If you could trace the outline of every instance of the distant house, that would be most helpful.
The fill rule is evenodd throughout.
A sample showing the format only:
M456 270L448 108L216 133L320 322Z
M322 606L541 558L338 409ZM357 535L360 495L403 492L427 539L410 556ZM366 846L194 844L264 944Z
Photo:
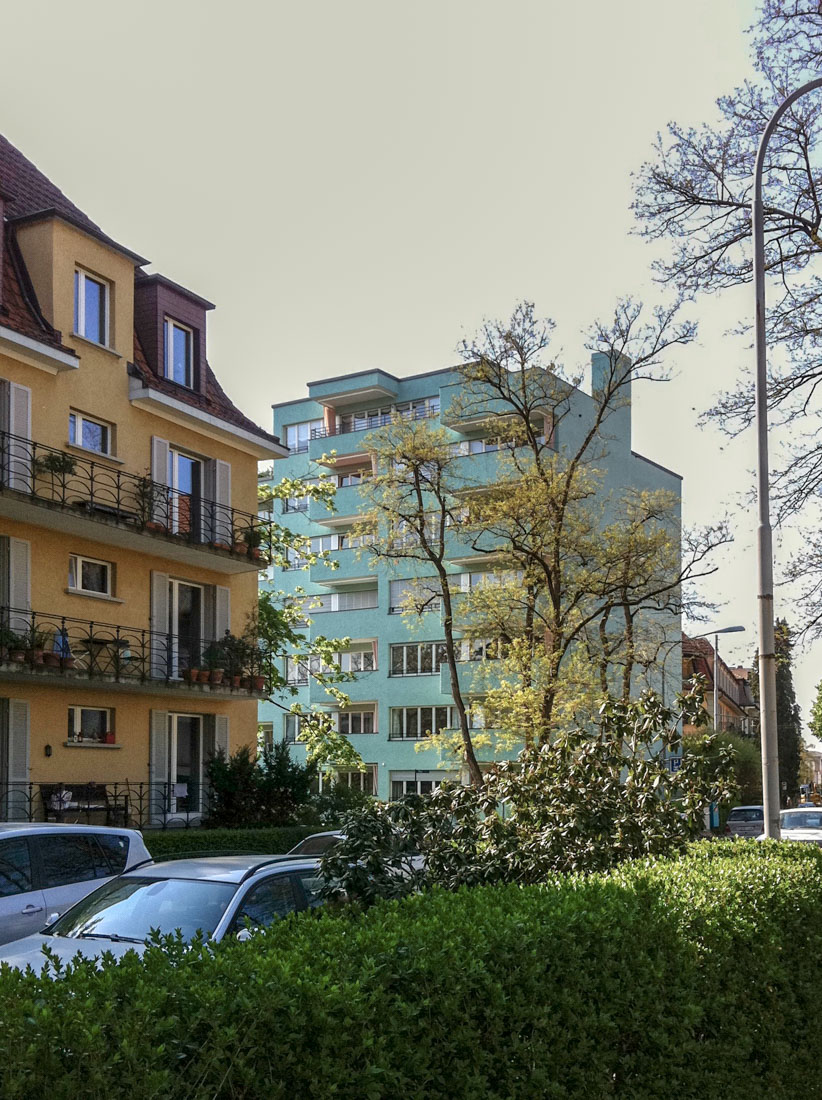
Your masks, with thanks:
M758 713L749 680L751 670L740 667L730 668L719 655L717 663L718 673L718 715L714 716L714 647L707 638L691 638L682 633L682 669L683 685L687 684L696 674L708 681L704 698L704 706L714 728L750 736L753 732L753 723ZM695 727L685 725L684 733L692 732Z

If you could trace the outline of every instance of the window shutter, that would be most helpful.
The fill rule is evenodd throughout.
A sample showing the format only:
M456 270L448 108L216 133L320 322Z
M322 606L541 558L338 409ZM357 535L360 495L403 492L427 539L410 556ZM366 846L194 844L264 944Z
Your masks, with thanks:
M6 438L3 450L3 481L9 488L28 493L32 491L31 399L31 392L29 388L16 383L4 382L2 402L2 428L8 432L11 438Z
M165 679L171 673L171 655L169 613L169 575L151 570L150 611L150 669L152 678Z
M17 700L8 700L8 775L9 793L7 815L9 820L26 820L29 815L29 702Z
M229 752L229 720L228 716L220 715L215 715L214 718L215 729L214 734L214 756L221 751L227 759Z
M223 638L226 632L230 630L230 589L223 586L215 586L215 623L214 638L219 641Z
M169 486L169 454L170 446L168 441L160 437L152 436L151 441L151 480L160 485ZM152 494L150 519L170 527L170 495L159 492Z
M166 810L169 804L168 782L169 778L169 713L161 710L150 710L149 781L149 819L154 823L162 822Z
M212 523L212 539L232 545L234 539L232 510L231 505L231 467L229 463L219 460L214 460L211 473L213 484L213 497L214 505Z
M9 616L9 628L18 632L25 632L32 625L29 613L31 609L30 580L30 542L15 538L8 538L8 581L9 607L15 610Z

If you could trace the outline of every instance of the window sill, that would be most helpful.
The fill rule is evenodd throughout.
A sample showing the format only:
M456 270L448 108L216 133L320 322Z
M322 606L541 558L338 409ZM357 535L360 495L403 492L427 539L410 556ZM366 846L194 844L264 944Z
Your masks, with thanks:
M99 451L80 445L69 442L66 442L65 447L71 451L78 452L81 454L90 456L97 460L102 460L121 465L125 464L123 460L111 454Z
M66 741L62 742L63 747L91 749L102 749L106 750L121 749L121 745L93 741L89 740L85 741Z
M89 347L102 351L118 359L122 359L126 357L112 347L98 343L76 332L72 332L71 336L72 340L78 340Z
M82 597L82 598L93 599L116 604L123 604L124 600L106 594L89 592L72 588L64 589L65 594Z

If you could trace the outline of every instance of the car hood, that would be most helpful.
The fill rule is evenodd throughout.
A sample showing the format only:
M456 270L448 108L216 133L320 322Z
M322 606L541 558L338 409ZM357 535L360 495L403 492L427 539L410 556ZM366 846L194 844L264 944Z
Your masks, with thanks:
M794 828L792 829L782 829L781 834L781 840L790 840L802 842L822 844L822 829L818 828ZM757 837L757 841L766 839L765 832Z
M42 949L46 947L64 964L75 958L78 954L86 958L98 958L105 952L109 952L116 958L120 958L129 950L143 954L146 945L119 942L101 939L75 939L38 933L0 946L0 965L5 964L23 971L30 965L39 974L49 962Z

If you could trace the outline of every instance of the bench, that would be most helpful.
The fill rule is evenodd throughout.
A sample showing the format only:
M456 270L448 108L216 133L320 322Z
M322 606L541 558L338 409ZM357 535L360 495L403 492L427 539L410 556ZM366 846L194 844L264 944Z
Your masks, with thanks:
M45 821L80 823L82 818L85 823L90 823L90 815L102 816L106 825L119 825L124 826L128 823L129 811L128 794L124 791L111 796L105 784L90 783L52 784L40 784L39 788Z

